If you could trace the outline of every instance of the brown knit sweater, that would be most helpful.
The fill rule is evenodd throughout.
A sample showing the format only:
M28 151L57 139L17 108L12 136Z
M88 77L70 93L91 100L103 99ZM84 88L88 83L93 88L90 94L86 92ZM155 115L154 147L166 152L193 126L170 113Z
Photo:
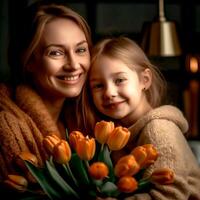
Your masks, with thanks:
M29 151L37 156L39 160L39 164L42 165L44 160L47 156L43 148L42 143L43 137L50 134L58 132L58 128L52 119L40 97L33 90L27 86L21 85L16 88L16 91L12 91L9 87L3 84L0 84L0 180L4 178L9 173L15 173L15 168L12 162L14 157L22 151Z
M167 167L173 169L175 173L175 181L173 184L164 186L160 185L155 185L155 187L151 189L149 193L135 195L126 199L127 200L200 200L200 168L195 157L192 152L183 134L188 130L188 124L183 115L179 109L173 106L166 105L155 109L146 114L145 116L140 119L133 125L129 129L132 133L129 145L129 150L136 146L148 143L154 144L160 154L156 162L146 170L145 176L149 176L154 169L158 168Z

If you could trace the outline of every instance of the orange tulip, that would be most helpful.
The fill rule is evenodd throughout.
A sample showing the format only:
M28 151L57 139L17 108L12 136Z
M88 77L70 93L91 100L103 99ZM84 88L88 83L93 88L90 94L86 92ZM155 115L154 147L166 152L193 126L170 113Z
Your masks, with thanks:
M111 151L112 150L119 150L123 148L127 143L129 139L130 135L130 131L128 129L124 127L119 126L115 128L112 132L108 138L107 143Z
M26 191L28 185L28 181L22 176L18 175L11 175L11 173L5 181L4 179L4 184L8 187L16 190L20 192L22 192Z
M58 143L57 143L53 150L53 157L56 162L60 164L64 164L68 163L71 158L71 150L69 145L67 141L63 140L62 140Z
M140 169L140 167L138 163L136 161L133 155L131 154L124 156L119 159L114 168L114 172L117 177L128 176L132 176L137 173Z
M163 169L158 169L153 172L150 178L150 181L154 183L166 185L166 184L170 184L174 182L174 171L168 168L161 168Z
M55 145L61 141L61 140L57 135L54 134L46 136L43 140L43 144L48 153L52 154L53 153L53 149Z
M138 187L138 183L135 179L134 177L130 176L124 176L122 177L121 177L117 183L117 186L120 191L126 193L130 193L135 191Z
M91 166L90 164L88 171L91 177L95 179L101 180L108 176L109 171L107 165L105 163L101 162L94 162Z
M131 153L135 158L137 162L140 166L142 168L144 165L147 159L148 155L146 150L147 149L142 146L139 146L135 148L131 151Z
M144 164L143 163L144 167L146 167L152 164L156 161L158 157L158 153L155 147L151 144L144 144L146 145L142 145L146 150L147 154L147 158Z
M24 161L28 161L32 163L33 165L38 166L38 161L37 157L33 154L27 151L22 151L20 154L15 157L15 160L14 160L18 167L19 166L24 172L28 171L28 169L25 164Z
M69 142L71 147L75 150L76 150L77 142L78 140L84 138L84 135L79 131L72 131L69 136Z
M96 147L95 140L94 138L90 138L87 136L83 138L78 140L77 143L76 151L79 157L83 160L91 160L93 157L95 153Z
M94 131L95 137L97 141L101 144L103 144L107 142L109 136L114 129L114 123L112 121L108 122L103 120L101 121L96 123Z

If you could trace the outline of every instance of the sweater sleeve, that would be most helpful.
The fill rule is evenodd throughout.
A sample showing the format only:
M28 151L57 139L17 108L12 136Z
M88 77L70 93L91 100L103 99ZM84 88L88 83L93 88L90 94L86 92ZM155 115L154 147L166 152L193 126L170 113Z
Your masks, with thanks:
M153 144L157 148L159 155L158 160L145 171L145 176L149 176L155 169L164 167L174 170L175 175L175 179L173 184L167 185L155 185L148 193L142 194L137 194L131 197L126 198L126 200L187 200L189 199L200 200L200 187L198 183L200 182L200 169L194 156L187 142L178 126L174 123L168 120L162 119L155 119L150 122L145 126L141 132L136 145L140 145L149 143Z
M4 111L1 111L0 114L0 175L1 175L0 179L1 179L5 178L8 174L9 173L15 173L16 171L15 167L13 163L13 158L17 155L22 151L29 151L33 153L37 156L40 163L41 163L41 159L40 154L38 151L37 146L34 139L30 129L26 123L24 121L17 118L12 114L8 112Z

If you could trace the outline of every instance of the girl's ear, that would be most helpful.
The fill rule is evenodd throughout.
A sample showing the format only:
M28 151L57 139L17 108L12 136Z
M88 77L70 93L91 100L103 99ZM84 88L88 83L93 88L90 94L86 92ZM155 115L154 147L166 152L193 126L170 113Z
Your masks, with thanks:
M151 86L152 82L152 73L150 69L148 68L146 68L141 74L141 81L143 85L143 89L146 90Z

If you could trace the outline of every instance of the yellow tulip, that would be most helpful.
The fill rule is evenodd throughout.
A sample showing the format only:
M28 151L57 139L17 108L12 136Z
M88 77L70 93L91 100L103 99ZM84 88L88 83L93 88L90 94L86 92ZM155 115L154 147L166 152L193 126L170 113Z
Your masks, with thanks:
M103 120L101 121L96 123L94 130L95 137L97 141L101 144L103 144L107 142L109 136L114 129L114 123L112 121L108 122Z
M130 135L130 131L128 129L124 127L119 126L115 128L112 132L108 138L107 143L111 151L112 150L119 150L123 148L127 143L129 139Z
M95 162L93 163L89 166L89 167L88 171L91 177L98 180L101 180L108 176L109 171L107 165L103 162Z
M138 163L136 161L133 155L131 154L124 156L119 159L114 168L114 172L117 177L128 176L132 176L137 173L140 169L140 167Z
M77 143L76 151L78 155L82 160L86 160L87 161L92 159L95 153L96 147L95 140L94 138L90 138L87 136L83 138L78 140Z
M55 145L61 141L61 140L57 135L54 134L46 136L43 140L43 144L47 152L51 154L53 153L53 149Z
M78 140L84 138L84 135L79 131L72 131L69 136L69 141L70 145L72 148L72 149L76 150L77 142Z
M125 176L121 177L117 183L117 186L120 191L126 193L130 193L135 191L138 187L138 183L134 177L130 176Z
M67 141L63 140L60 141L60 142L56 144L53 150L53 157L56 162L60 164L64 164L68 163L71 158L71 150L69 145Z
M38 166L38 161L37 157L33 154L29 152L25 151L23 151L18 155L16 156L15 161L15 162L17 165L18 166L19 166L25 173L28 169L25 164L24 161L28 161L32 163L33 165Z
M173 170L172 170L168 168L161 168L163 169L158 169L153 172L150 178L150 181L154 183L166 185L167 184L172 184L174 181L174 174Z
M18 175L14 175L10 174L10 176L9 174L6 180L4 180L4 184L8 187L12 189L14 189L20 192L22 192L26 191L28 185L28 181L22 176Z

